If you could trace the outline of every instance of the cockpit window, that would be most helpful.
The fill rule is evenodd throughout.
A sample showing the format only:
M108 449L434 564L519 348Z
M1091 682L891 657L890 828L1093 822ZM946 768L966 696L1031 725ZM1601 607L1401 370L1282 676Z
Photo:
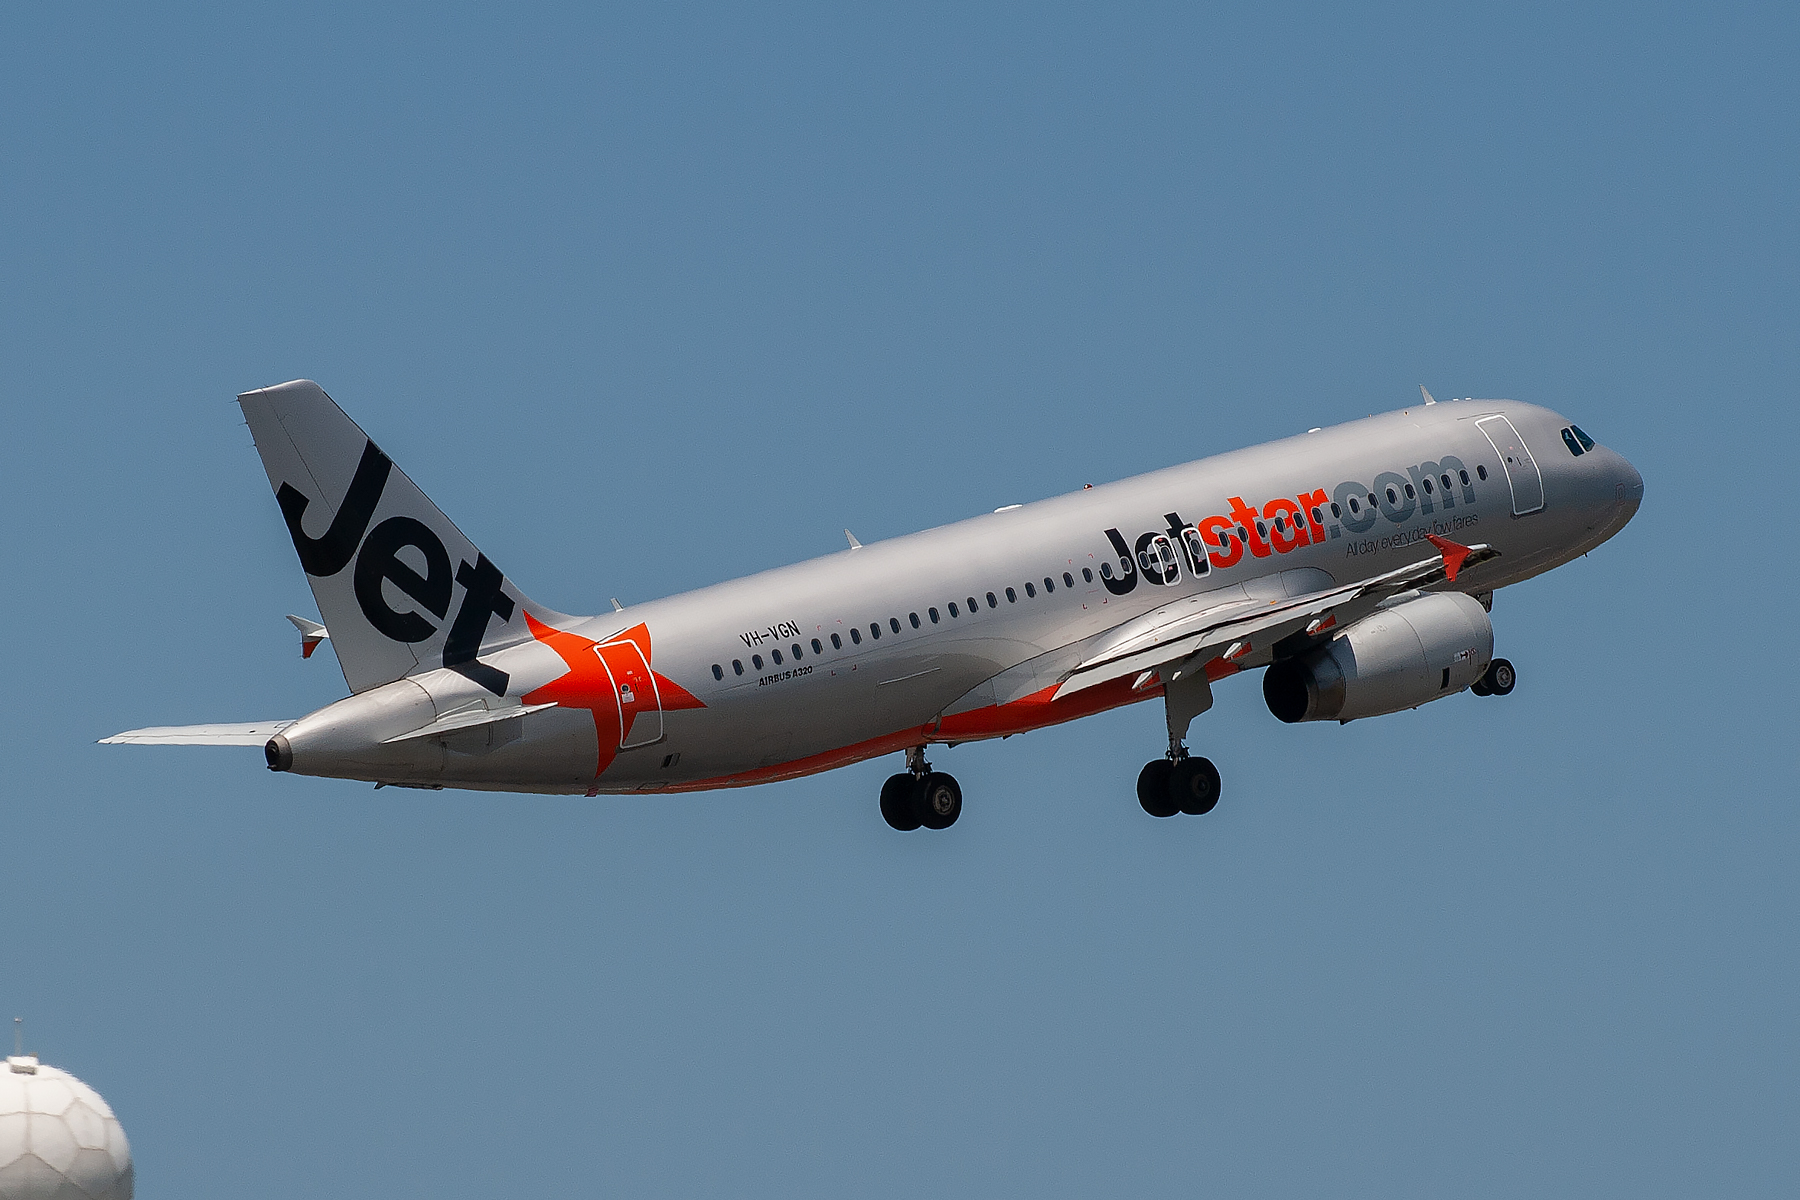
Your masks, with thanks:
M1592 450L1595 446L1594 440L1590 437L1578 426L1569 427L1584 450Z
M1571 454L1578 457L1584 453L1584 449L1577 441L1571 427L1566 427L1561 430L1562 439Z

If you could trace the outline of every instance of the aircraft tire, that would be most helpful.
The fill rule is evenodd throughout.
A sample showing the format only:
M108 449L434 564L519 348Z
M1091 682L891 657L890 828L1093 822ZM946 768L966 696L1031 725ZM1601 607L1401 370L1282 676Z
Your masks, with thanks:
M1173 765L1169 779L1169 794L1181 812L1190 815L1205 815L1215 808L1221 795L1221 778L1215 766L1207 757L1187 758Z
M901 773L889 777L882 787L880 799L881 814L888 824L896 830L904 832L918 829L922 823L916 779L909 773Z
M1169 783L1174 766L1166 759L1157 759L1146 764L1138 776L1137 789L1140 804L1148 814L1159 818L1175 816L1180 810Z
M1492 695L1505 696L1512 692L1516 683L1516 672L1509 660L1502 658L1495 658L1491 663L1483 679Z
M952 775L933 771L917 786L917 810L922 825L926 828L936 830L946 829L955 823L962 809L962 794L959 785Z
M1477 680L1468 687L1472 694L1483 697L1490 696L1492 693L1487 684L1485 675Z

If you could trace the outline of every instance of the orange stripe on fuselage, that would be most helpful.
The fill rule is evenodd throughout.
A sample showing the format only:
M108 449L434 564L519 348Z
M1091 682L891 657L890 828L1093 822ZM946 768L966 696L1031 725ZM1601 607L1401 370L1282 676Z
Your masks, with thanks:
M775 765L699 781L671 784L657 791L694 791L747 786L807 776L929 743L948 743L1012 736L1162 695L1160 683L1134 692L1129 676L1085 690L1060 701L1051 699L1059 685L1053 685L1004 705L990 706L941 718L920 727L895 732L841 748ZM1239 668L1215 658L1205 666L1208 680L1217 680L1238 672Z

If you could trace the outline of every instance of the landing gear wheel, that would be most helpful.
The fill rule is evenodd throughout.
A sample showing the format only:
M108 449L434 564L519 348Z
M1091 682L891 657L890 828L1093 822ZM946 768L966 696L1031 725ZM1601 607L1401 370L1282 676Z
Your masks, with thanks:
M1216 767L1206 757L1186 758L1172 765L1169 776L1168 792L1171 799L1181 812L1190 815L1204 815L1216 807L1221 793L1221 779Z
M918 829L922 823L920 807L917 801L917 781L911 773L902 773L890 776L881 788L880 809L883 817L892 828L901 831L910 831Z
M1484 697L1492 695L1492 691L1488 686L1485 675L1470 685L1469 689L1472 694Z
M1140 804L1147 813L1155 817L1163 818L1175 816L1180 808L1170 786L1174 765L1166 758L1151 761L1144 766L1138 778L1137 789Z
M950 774L933 772L917 784L917 806L920 822L924 827L935 830L945 829L956 822L962 807L962 795L957 781Z
M1516 671L1508 659L1496 658L1491 663L1482 681L1492 695L1505 696L1511 693L1516 683Z

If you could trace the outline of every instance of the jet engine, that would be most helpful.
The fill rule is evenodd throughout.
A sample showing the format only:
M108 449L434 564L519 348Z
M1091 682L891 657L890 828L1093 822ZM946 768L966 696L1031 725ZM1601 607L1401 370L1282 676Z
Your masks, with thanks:
M1283 722L1334 720L1343 722L1407 709L1462 691L1482 677L1493 655L1492 625L1482 604L1464 593L1429 593L1390 601L1370 615L1349 625L1328 643L1299 656L1273 663L1264 674L1263 691L1269 710Z

